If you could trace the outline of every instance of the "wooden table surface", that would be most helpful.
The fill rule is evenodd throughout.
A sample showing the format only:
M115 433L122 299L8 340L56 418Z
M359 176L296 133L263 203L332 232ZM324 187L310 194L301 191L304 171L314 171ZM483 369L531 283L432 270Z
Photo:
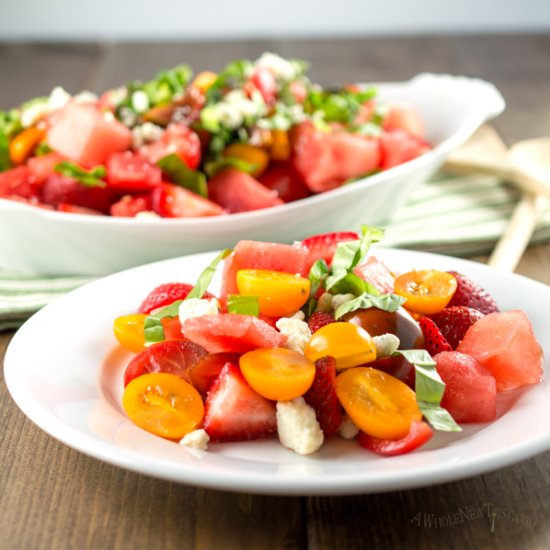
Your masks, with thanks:
M0 383L0 549L198 548L202 550L284 548L361 549L368 548L550 548L550 452L486 475L438 486L384 494L335 497L267 497L206 490L153 479L111 466L72 450L41 431L20 412L9 395L2 376ZM153 76L158 69L186 61L196 68L220 69L230 59L256 56L267 50L312 61L311 78L323 84L356 81L404 80L423 70L482 77L496 84L507 100L507 111L493 124L509 144L521 139L550 134L550 36L473 36L362 39L160 44L17 44L0 44L0 108L12 107L27 98L47 93L58 83L73 93L85 88L96 92L132 78ZM517 271L550 285L550 245L531 248L525 255ZM482 517L460 522L452 519L459 510L483 510ZM0 334L1 361L13 333ZM494 522L488 517L489 509L498 512Z

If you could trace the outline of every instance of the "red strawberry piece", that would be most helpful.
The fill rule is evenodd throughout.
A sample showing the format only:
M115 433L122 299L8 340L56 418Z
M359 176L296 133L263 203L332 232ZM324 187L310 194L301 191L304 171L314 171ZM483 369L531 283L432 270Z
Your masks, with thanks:
M26 198L36 197L38 194L38 188L33 175L29 168L25 166L20 166L0 173L0 197L6 197L14 195Z
M107 181L112 188L122 192L137 192L148 191L161 183L162 177L162 172L160 168L149 162L146 158L139 154L128 151L112 154L107 161L106 167L107 171Z
M159 286L154 289L150 293L145 299L139 308L138 312L147 314L156 309L162 307L167 306L178 300L182 300L186 298L189 293L193 288L192 285L185 283L174 282L172 283L166 283ZM206 291L204 298L210 299L214 296Z
M317 260L322 259L329 265L331 264L333 256L339 243L350 241L357 240L361 237L355 232L348 231L344 232L335 232L315 235L307 238L302 241L302 245L306 247L309 251L309 265L312 265Z
M184 218L214 216L225 214L225 210L215 203L191 191L170 183L161 183L155 187L151 193L152 209L160 216L166 218Z
M213 442L230 441L240 441L271 437L276 433L277 428L275 404L256 393L247 383L241 373L239 368L231 363L226 363L209 391L205 404L204 428Z
M317 419L326 437L337 433L343 418L341 407L335 391L336 369L336 363L334 358L328 356L317 360L315 363L316 371L313 383L309 390L304 395L305 402L315 410Z
M105 215L104 213L90 208L64 203L59 203L56 208L57 211L61 212L77 214L93 215L97 215L101 216Z
M357 438L360 445L366 449L383 456L394 456L408 453L423 445L432 438L433 432L429 425L425 422L421 421L416 421L411 424L409 432L403 438L396 440L386 440L373 437L361 431Z
M477 310L485 314L500 311L494 298L484 289L477 283L466 276L455 271L449 271L456 279L458 284L455 292L448 305L449 306L466 306Z
M108 187L104 187L96 186L92 187L86 186L71 178L55 174L47 178L42 187L42 202L56 206L62 203L70 204L95 210L108 214L111 204L115 201L117 196L115 192Z
M123 196L120 200L111 205L110 212L111 216L120 217L135 217L138 213L150 211L152 210L152 203L150 194L146 193L132 196L128 195Z
M453 350L457 348L458 344L460 343L469 327L485 315L478 310L463 306L452 306L444 309L440 312L436 314L430 315L430 317L440 329L441 333L451 346Z
M312 334L321 328L328 324L335 322L334 316L331 313L319 311L313 313L310 317L308 321L308 325L310 330Z
M446 351L452 351L451 345L450 345L442 334L437 325L429 318L424 316L419 319L419 325L423 334L425 342L425 348L432 357L441 352Z

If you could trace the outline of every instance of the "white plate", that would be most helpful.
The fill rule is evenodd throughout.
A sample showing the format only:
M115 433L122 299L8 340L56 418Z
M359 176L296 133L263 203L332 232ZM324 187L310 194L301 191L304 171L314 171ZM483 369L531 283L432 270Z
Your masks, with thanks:
M512 407L492 424L467 426L461 434L437 434L429 444L414 453L398 457L382 458L362 450L356 442L332 438L315 456L303 457L285 449L275 440L211 445L207 453L187 449L141 430L127 419L121 407L123 369L130 355L117 346L111 328L114 317L135 311L146 294L157 284L176 280L192 282L212 258L212 254L203 254L146 265L116 274L89 284L63 297L37 313L14 336L5 357L5 378L13 398L26 415L46 432L75 449L111 464L153 476L192 485L253 493L297 495L368 493L410 488L449 481L497 469L550 448L550 390L547 380L520 393ZM378 250L378 254L394 269L427 268L456 269L469 275L493 292L502 309L523 308L528 314L547 357L550 352L550 337L547 330L550 320L550 288L517 275L496 272L483 265L447 257L400 250Z
M422 113L427 130L427 138L435 147L425 154L411 161L332 191L264 210L207 218L167 219L141 219L71 214L45 210L14 201L0 198L0 268L21 273L65 275L104 275L146 263L182 255L229 247L245 236L250 239L284 242L299 240L313 234L343 230L358 230L363 223L382 224L406 199L411 190L419 183L428 179L437 171L450 151L465 141L485 121L501 113L504 108L504 100L492 84L475 79L445 75L422 74L406 82L376 84L380 99L390 101L408 101Z

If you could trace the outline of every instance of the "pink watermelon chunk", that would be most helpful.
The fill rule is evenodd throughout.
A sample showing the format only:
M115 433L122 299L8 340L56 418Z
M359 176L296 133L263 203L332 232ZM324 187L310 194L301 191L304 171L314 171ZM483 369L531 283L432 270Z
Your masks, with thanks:
M55 151L87 167L104 164L111 154L129 149L132 143L132 134L129 129L112 117L108 118L93 105L84 105L69 103L57 116L47 135L48 145Z
M208 190L210 199L217 203L223 208L231 213L243 212L257 210L279 205L285 203L278 197L276 192L269 189L248 174L233 168L227 168L217 173L208 183Z
M504 391L530 384L538 383L542 376L543 354L541 347L535 336L530 322L525 312L518 310L503 312L494 312L482 318L469 328L459 345L457 351L470 355L490 370L496 381L498 391Z
M365 262L354 268L354 273L359 277L376 288L382 293L390 293L394 291L394 285L395 277L382 261L373 256L369 256Z
M252 316L235 314L220 314L195 317L185 320L182 324L182 333L188 339L202 346L210 353L229 352L243 353L258 348L269 348L280 347L285 344L287 337L279 332L264 321Z
M440 352L434 358L437 364L437 371L446 385L441 406L446 409L458 423L489 422L496 418L496 382L490 371L472 357L455 351Z
M241 240L236 246L232 255L225 260L223 274L221 295L223 299L229 294L238 293L236 282L236 274L241 269L264 269L296 274L307 276L309 252L307 248L301 245L291 245L257 241Z

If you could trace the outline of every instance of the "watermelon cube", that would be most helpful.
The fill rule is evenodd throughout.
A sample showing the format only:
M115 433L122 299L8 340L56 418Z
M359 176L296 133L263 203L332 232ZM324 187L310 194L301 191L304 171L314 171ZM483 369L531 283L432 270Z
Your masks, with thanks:
M102 113L93 105L69 103L56 117L47 134L48 145L55 151L86 167L104 164L111 154L129 149L132 143L132 132L109 113Z
M469 328L459 345L457 351L470 355L491 371L496 380L497 391L504 391L539 382L542 376L543 354L541 347L535 336L530 322L525 312L517 310L502 312L495 312L485 316L479 320Z

